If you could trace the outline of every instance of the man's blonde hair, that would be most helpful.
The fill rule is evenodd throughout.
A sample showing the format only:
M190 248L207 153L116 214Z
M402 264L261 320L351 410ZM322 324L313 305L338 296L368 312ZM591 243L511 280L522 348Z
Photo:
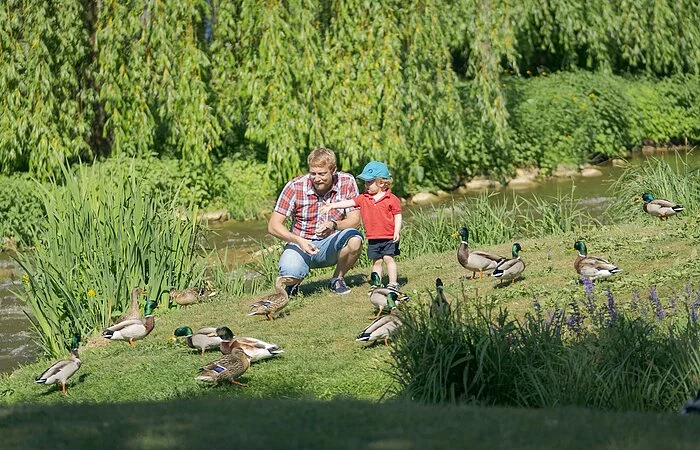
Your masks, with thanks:
M336 157L335 153L331 150L323 147L318 147L310 152L307 159L307 163L309 167L313 166L328 167L331 169L336 169Z
M390 178L376 178L375 180L379 188L384 191L388 190L391 186L393 182L394 181Z

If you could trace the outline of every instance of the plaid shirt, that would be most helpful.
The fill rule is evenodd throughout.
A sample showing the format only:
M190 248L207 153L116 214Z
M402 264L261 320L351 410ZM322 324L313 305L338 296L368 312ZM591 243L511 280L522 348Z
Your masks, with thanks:
M328 220L342 220L347 213L358 209L357 207L331 210L328 214L320 218L319 211L319 206L327 201L334 202L352 199L360 194L353 175L337 171L333 176L333 183L331 188L323 197L319 197L314 188L309 174L297 177L285 185L273 210L287 217L292 216L292 224L289 231L306 239L318 239L315 233L317 225Z

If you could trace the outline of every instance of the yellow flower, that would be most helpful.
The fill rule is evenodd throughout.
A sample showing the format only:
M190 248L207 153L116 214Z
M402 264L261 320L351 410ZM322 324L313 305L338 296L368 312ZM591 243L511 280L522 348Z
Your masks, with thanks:
M90 289L87 291L87 295L90 297L94 297L96 295L96 291L92 289Z
M25 273L22 277L22 281L26 284L28 285L29 284L29 280L30 280L28 275L26 274Z
M595 94L591 92L588 96L589 96L590 99L595 98Z

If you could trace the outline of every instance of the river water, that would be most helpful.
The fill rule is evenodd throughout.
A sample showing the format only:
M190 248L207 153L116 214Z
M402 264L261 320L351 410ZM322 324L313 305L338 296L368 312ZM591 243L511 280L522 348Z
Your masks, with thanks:
M12 371L20 365L33 361L38 353L37 347L32 343L31 324L25 314L25 309L12 292L21 289L21 271L7 253L0 253L0 373ZM587 178L578 177L563 179L552 179L533 187L515 191L526 197L536 195L544 197L555 196L560 192L567 194L571 192L574 185L574 197L582 200L593 209L602 209L609 195L609 187L622 173L625 169L609 164L597 167L604 173L601 177ZM252 251L259 249L258 242L267 237L267 223L263 220L258 221L241 222L231 221L210 225L211 230L207 238L208 245L220 249L227 249L230 257L241 262L249 261ZM469 196L478 195L478 191L464 194L454 194L440 199L439 203L450 203ZM691 166L700 167L700 154L689 153L686 160ZM407 206L405 215L410 219L411 211L425 206ZM666 159L672 164L675 157L672 153L655 157ZM513 191L508 187L498 191L509 197ZM635 165L644 160L641 156L631 162Z

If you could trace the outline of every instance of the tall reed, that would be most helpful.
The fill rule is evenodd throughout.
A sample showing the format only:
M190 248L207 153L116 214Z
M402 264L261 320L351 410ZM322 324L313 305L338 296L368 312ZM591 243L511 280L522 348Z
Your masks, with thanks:
M648 217L642 211L642 204L638 202L638 198L645 192L649 192L656 198L664 198L684 206L686 210L685 214L697 214L700 210L700 169L690 166L686 157L676 153L673 164L671 164L664 159L650 158L640 165L630 166L610 187L614 200L606 211L606 215L616 221Z
M558 192L556 196L546 199L535 195L530 199L523 198L523 207L520 216L521 226L525 229L528 236L539 237L554 234L563 234L577 231L583 227L600 225L600 223L589 214L583 210L578 200L574 198L574 185L569 195Z
M143 195L137 178L96 176L94 167L81 166L75 175L64 168L64 189L40 189L47 215L43 233L36 242L33 251L18 253L17 260L27 274L24 290L18 294L31 310L29 318L37 332L39 344L45 353L55 356L63 353L72 328L87 337L108 325L129 307L131 289L137 285L146 288L149 298L158 300L162 292L170 288L180 288L201 280L204 268L203 259L196 249L197 225L193 218L182 220L175 217L173 200Z

